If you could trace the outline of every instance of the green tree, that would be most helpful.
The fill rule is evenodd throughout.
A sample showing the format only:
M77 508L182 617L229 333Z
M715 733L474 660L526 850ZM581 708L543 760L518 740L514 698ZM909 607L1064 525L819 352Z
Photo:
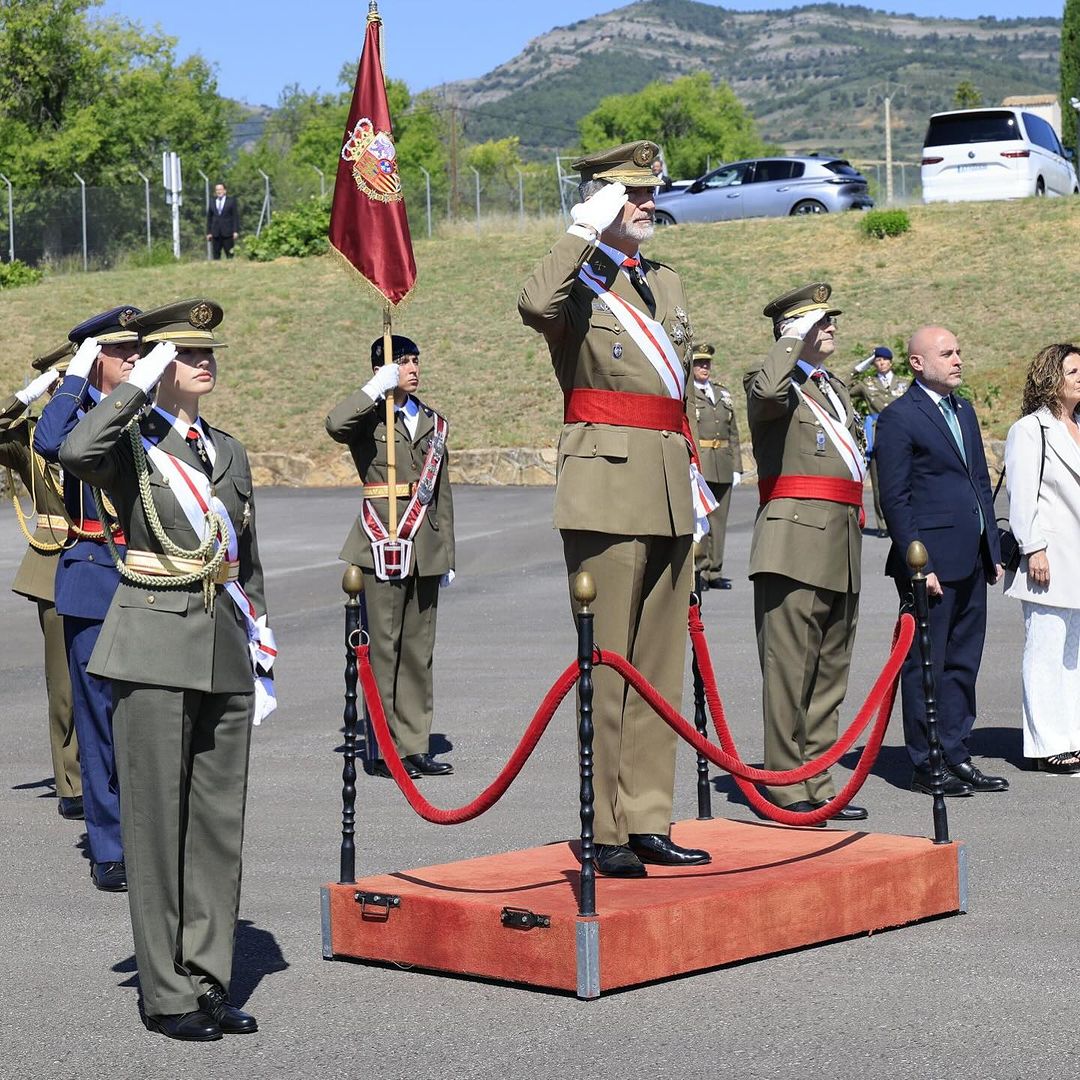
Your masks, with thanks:
M1061 34L1060 57L1060 100L1062 120L1062 140L1065 146L1074 147L1078 140L1076 111L1071 104L1071 98L1080 98L1080 0L1065 0Z
M613 144L648 138L662 147L668 173L673 176L696 176L703 172L709 159L715 162L751 156L765 151L765 145L758 134L755 122L726 83L714 85L706 72L699 72L667 83L654 81L637 93L607 97L579 122L582 150L587 153Z
M956 86L953 96L953 108L960 109L977 108L982 106L983 102L982 94L970 80L963 80Z

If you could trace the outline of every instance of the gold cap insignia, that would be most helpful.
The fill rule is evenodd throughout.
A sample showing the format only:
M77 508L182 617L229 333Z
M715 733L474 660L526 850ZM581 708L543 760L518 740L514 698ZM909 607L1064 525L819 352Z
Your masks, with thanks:
M645 166L650 165L655 155L654 147L651 143L643 142L635 150L633 154L633 162L639 166Z
M214 313L208 304L204 303L200 303L191 309L189 313L188 320L192 326L198 329L205 329L213 323L214 319Z
M824 284L819 284L814 291L813 297L816 302L823 303L828 300L830 294L830 290L828 286Z

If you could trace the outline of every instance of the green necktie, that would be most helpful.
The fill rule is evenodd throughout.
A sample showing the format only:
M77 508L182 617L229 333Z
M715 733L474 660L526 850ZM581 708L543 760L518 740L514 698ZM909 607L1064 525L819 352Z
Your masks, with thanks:
M965 462L967 461L960 424L950 397L946 396L940 399L939 406L949 428Z

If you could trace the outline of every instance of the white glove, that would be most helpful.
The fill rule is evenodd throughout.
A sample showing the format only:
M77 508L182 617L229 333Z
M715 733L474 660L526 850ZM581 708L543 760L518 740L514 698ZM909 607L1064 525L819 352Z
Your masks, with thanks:
M441 588L447 588L452 584L456 576L455 571L452 569L445 574L441 576L439 586Z
M379 400L399 385L400 375L400 369L397 363L391 362L385 364L376 370L372 378L362 388L363 392L375 401Z
M784 321L781 325L781 337L794 337L802 341L809 333L824 317L824 312L818 309Z
M80 378L87 378L95 360L101 351L101 347L95 338L91 337L84 340L79 346L68 367L68 374Z
M158 343L147 355L137 359L127 380L129 384L138 387L148 395L161 379L166 368L175 358L177 351L176 346L171 342L164 341Z
M874 361L877 355L873 353L865 359L861 361L854 366L854 370L859 373L866 371Z
M628 200L625 186L621 183L607 184L583 202L574 205L570 212L573 224L566 231L594 241L621 213Z
M742 472L733 472L733 481L732 486L738 486L741 482L742 476Z
M55 384L59 377L59 372L54 369L50 369L32 380L25 388L16 391L14 395L19 401L28 406L43 395Z

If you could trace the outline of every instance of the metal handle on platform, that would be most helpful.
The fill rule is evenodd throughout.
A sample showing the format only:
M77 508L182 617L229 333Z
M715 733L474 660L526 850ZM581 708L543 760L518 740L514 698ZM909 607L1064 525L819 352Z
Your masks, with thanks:
M713 816L711 809L711 790L709 780L709 763L707 758L699 752L696 755L698 820L711 820ZM692 667L694 691L694 722L696 730L704 738L708 737L704 685L697 659L696 651L692 650ZM700 612L702 605L701 575L699 571L695 576L695 592L690 598L691 607L696 603Z
M573 587L573 595L580 607L578 618L578 664L580 676L578 685L579 719L578 729L579 751L581 843L581 866L579 908L578 916L595 916L594 811L593 760L593 681L594 617L590 607L596 596L596 586L590 573L582 572L576 576Z
M907 561L912 572L912 586L919 645L922 662L922 680L928 748L928 763L930 770L935 844L945 844L950 842L946 807L943 794L944 776L944 763L937 727L937 706L930 631L927 581L923 571L928 561L928 555L924 545L918 541L914 541L908 546Z

